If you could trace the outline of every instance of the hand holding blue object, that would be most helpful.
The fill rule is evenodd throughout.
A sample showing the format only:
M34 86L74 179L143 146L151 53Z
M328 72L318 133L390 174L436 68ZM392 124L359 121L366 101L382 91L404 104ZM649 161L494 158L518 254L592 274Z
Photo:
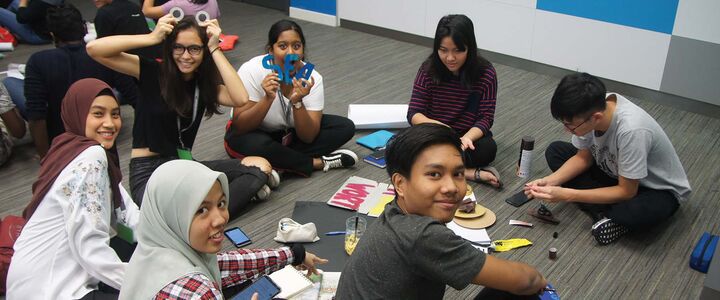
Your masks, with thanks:
M274 64L274 55L268 54L262 59L262 63L263 67L277 73L280 80L282 82L285 84L292 84L293 77L290 76L290 74L295 68L294 63L300 60L300 57L296 54L289 54L285 55L284 62L285 70L279 66ZM314 65L310 63L304 63L303 67L300 68L295 74L294 78L300 80L298 79L303 79L308 80L310 77L314 69Z

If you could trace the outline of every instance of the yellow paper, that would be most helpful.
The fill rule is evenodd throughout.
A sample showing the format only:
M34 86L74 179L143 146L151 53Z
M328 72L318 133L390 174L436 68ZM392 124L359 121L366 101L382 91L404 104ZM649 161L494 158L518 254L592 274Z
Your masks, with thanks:
M377 217L378 216L383 212L386 205L394 199L394 195L383 195L375 206L369 210L368 215L369 216Z
M521 247L528 246L532 245L532 242L526 239L522 239L516 238L518 239L514 239L498 240L494 241L495 247L495 252L502 252Z

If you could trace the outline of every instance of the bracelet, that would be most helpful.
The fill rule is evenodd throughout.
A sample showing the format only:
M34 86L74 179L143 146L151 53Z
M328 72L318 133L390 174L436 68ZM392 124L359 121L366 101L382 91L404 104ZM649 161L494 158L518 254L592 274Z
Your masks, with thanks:
M216 50L217 50L221 47L217 46L216 48L210 51L211 56Z

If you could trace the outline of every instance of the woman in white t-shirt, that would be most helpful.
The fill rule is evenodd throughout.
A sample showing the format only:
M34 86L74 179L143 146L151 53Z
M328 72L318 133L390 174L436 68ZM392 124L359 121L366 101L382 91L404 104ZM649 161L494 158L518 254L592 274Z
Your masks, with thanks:
M282 70L293 69L286 74L293 78L290 84L284 83L277 72L263 67L263 59L267 54L256 56L241 66L238 73L248 93L250 102L241 107L235 107L232 120L228 123L225 144L228 155L237 158L248 156L261 156L267 159L274 168L293 172L305 176L310 176L313 170L324 170L353 166L357 161L357 155L348 149L337 149L353 137L355 127L351 120L340 116L323 114L324 100L323 78L315 69L311 72L309 80L294 78L297 70L301 70L304 66L305 40L302 30L298 24L289 20L281 20L271 26L266 47L268 54L273 56L272 64ZM298 60L286 59L291 65L285 66L286 55L297 55Z
M33 198L22 215L28 220L14 246L14 253L7 277L7 299L114 299L123 282L126 265L109 245L110 237L114 235L121 223L133 230L139 219L139 210L120 183L122 178L115 142L121 126L120 109L110 87L100 80L88 78L77 81L70 87L62 103L61 115L67 131L55 138L49 151L42 161L38 179L33 185ZM101 282L114 289L101 290L99 286Z

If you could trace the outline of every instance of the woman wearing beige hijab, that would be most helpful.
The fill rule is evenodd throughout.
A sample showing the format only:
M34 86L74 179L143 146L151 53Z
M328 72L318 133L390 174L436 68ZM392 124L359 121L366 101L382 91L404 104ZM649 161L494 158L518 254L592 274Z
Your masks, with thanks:
M141 209L142 213L138 230L138 246L130 262L119 299L224 299L221 290L282 268L287 264L302 265L315 272L315 264L327 261L305 251L301 244L277 249L240 249L220 253L224 230L229 217L227 208L228 184L225 174L213 171L198 162L186 160L173 160L162 165L150 176Z

